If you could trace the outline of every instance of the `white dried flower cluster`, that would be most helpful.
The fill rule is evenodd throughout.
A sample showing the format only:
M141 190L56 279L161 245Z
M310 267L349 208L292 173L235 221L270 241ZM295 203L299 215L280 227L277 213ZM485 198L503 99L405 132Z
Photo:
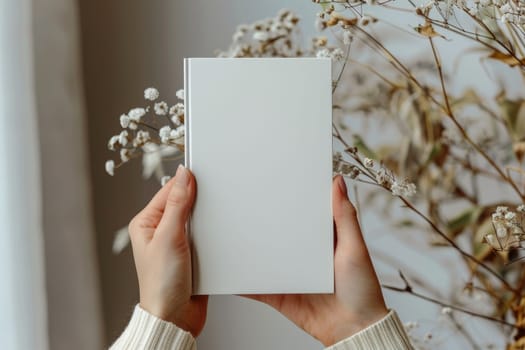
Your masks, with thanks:
M346 31L353 26L357 25L361 27L369 26L369 24L377 22L377 19L368 15L354 13L356 16L349 18L344 17L340 12L337 11L333 3L325 8L321 12L317 13L315 24L315 28L320 32L329 27L339 27ZM360 7L366 3L368 5L375 5L375 0L362 1L360 0L349 1L355 6L358 5ZM349 43L348 37L345 43L345 45ZM348 10L348 5L344 7Z
M352 179L356 179L360 174L361 172L358 167L345 161L341 152L336 152L333 156L333 173L349 177Z
M474 0L474 5L469 9L469 13L473 16L475 16L481 19L495 19L500 21L503 23L509 23L518 26L523 30L525 23L525 1L521 0Z
M170 126L166 125L159 130L159 134L161 142L161 143L166 144L176 143L179 142L183 141L183 139L185 131L185 127L183 125L176 127L178 128L172 129Z
M157 114L159 116L163 116L167 115L169 108L166 102L163 101L155 103L154 108L155 114Z
M269 18L255 22L251 24L245 24L238 26L236 31L233 35L233 42L229 50L223 52L219 52L218 57L288 57L303 56L303 51L301 46L299 26L298 28L299 17L289 10L283 9L273 18Z
M397 196L406 197L410 197L415 195L417 191L415 184L410 182L406 179L402 181L398 181L395 177L392 172L382 166L376 173L376 182L380 185L390 190L393 195Z
M417 191L416 190L416 186L412 183L407 180L400 182L394 180L391 186L391 190L393 195L405 197L410 197L415 195Z
M525 209L525 205L521 204L516 208L516 212L509 210L509 208L505 206L499 206L491 217L494 233L489 233L484 236L485 242L492 246L495 250L506 250L520 246L520 243L523 239L525 234L522 223L523 223Z
M155 88L150 87L144 90L144 98L148 101L154 102L153 106L139 107L131 109L128 113L121 115L119 119L122 130L118 134L111 137L108 142L108 149L119 153L120 159L120 163L116 164L114 160L108 160L105 164L105 169L107 173L113 176L116 169L133 158L144 156L144 157L154 149L158 152L163 151L158 147L151 147L154 145L159 145L165 147L182 150L184 146L184 104L180 102L170 107L165 101L160 101L156 102L160 96L159 91ZM184 97L184 90L179 90L176 94L177 98L182 100ZM163 153L173 153L172 149ZM161 156L158 160L157 165L160 164ZM148 112L153 110L154 114Z
M330 58L334 61L343 61L345 57L343 50L339 48L333 48L325 47L316 52L316 57L319 58Z
M446 306L441 309L441 314L446 315L451 315L452 313L452 309L450 307Z
M159 91L155 88L146 88L144 92L144 98L147 100L153 101L160 97L159 96Z

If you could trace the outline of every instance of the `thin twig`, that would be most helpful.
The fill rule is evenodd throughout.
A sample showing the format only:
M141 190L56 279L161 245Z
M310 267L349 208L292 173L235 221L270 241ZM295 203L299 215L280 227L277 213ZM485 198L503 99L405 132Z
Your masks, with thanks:
M494 276L496 278L510 291L512 291L515 295L520 293L508 283L502 276L487 265L475 257L471 254L467 252L460 247L432 221L416 208L407 200L401 196L397 197L410 209L429 224L437 234L447 242L450 246L456 250L462 255L478 265Z
M412 287L402 273L399 271L401 277L405 284L404 288L385 284L381 284L383 288L394 291L403 293L407 293L411 295L429 302L445 307L479 318L499 323L503 325L515 328L521 330L525 330L525 328L517 326L516 325L502 319L488 315L484 315L453 304L449 304L431 297L414 291Z

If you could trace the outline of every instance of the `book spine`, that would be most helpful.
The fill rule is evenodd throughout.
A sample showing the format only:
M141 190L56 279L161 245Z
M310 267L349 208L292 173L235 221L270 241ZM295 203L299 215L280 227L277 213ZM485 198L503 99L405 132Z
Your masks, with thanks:
M185 167L191 170L191 113L190 109L191 105L190 96L189 82L190 66L191 60L185 57L184 62L184 104L185 108L184 112L185 138L185 145L184 149L185 155Z

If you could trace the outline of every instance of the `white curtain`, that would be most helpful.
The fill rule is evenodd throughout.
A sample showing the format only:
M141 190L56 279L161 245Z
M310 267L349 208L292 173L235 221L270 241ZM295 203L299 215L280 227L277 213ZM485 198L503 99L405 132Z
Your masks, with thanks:
M0 0L0 350L102 349L103 336L92 219L84 112L77 7L76 0Z
M0 226L0 349L48 349L42 224L39 146L34 90L33 54L31 0L1 0L0 5Z

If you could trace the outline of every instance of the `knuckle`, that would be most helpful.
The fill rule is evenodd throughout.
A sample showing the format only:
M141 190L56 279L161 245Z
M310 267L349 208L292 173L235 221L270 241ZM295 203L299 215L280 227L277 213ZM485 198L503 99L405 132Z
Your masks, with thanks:
M128 230L130 238L133 239L139 229L139 226L140 214L137 214L136 216L132 218L128 225Z

